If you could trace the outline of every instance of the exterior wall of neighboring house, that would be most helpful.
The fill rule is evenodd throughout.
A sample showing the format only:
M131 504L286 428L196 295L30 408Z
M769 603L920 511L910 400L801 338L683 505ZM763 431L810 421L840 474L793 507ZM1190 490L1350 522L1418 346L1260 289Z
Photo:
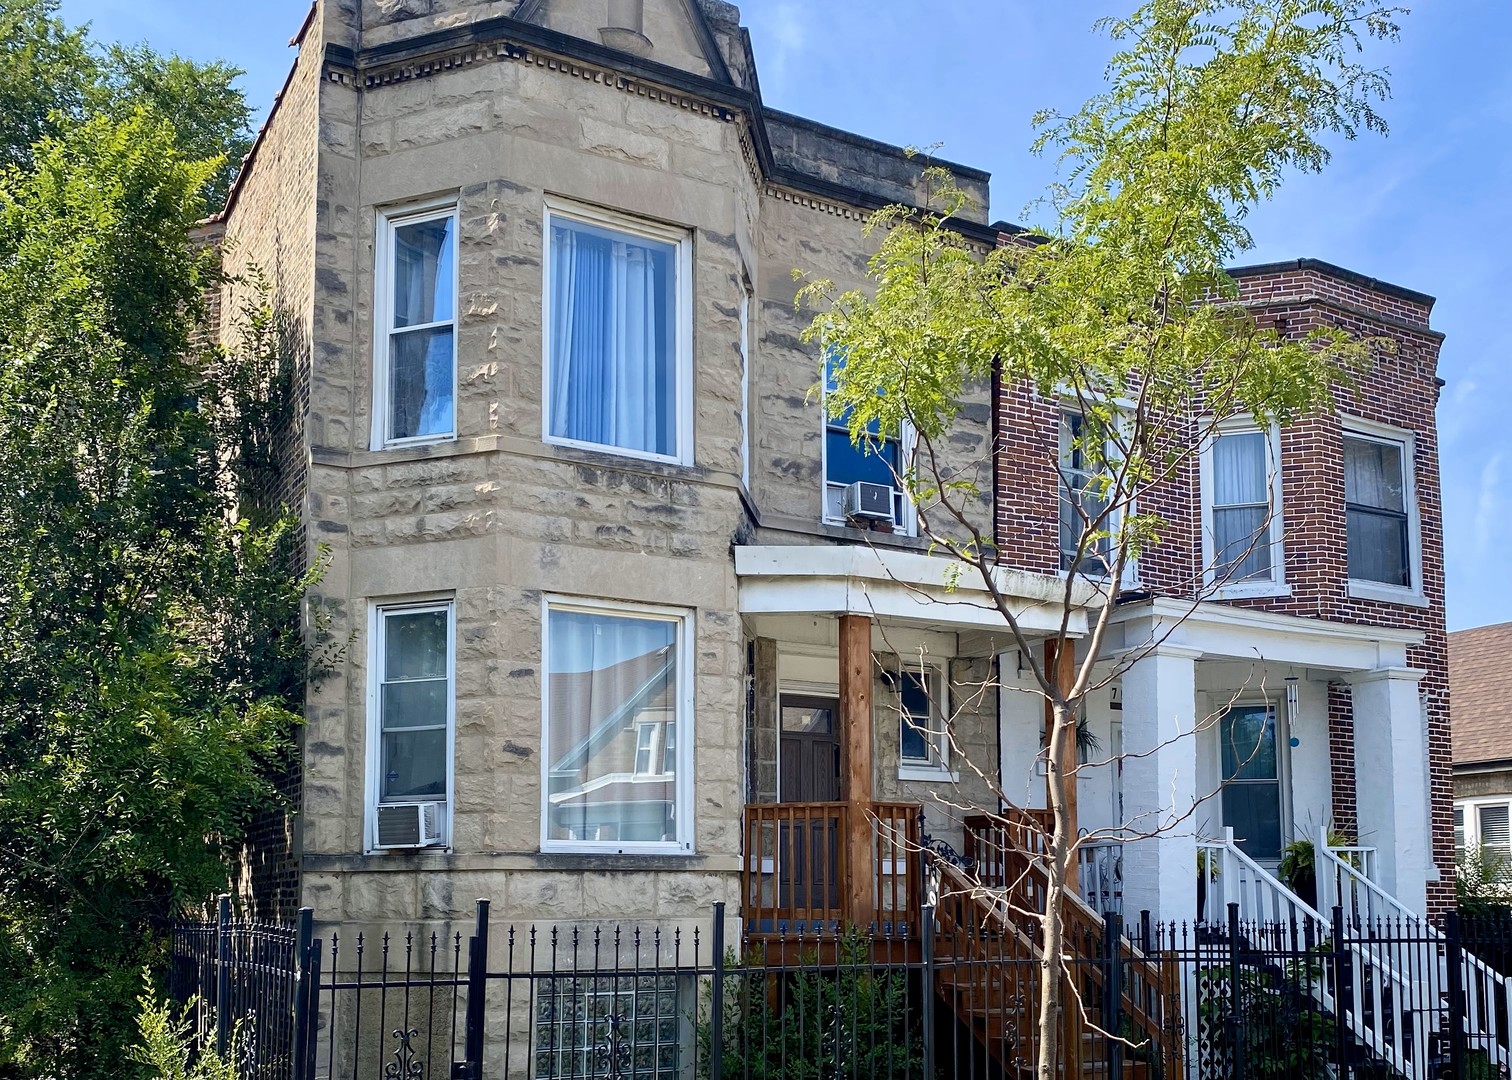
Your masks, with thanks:
M229 204L214 223L228 281L213 307L220 320L222 340L231 348L238 347L238 329L249 305L271 305L290 372L290 400L278 434L279 484L262 496L299 516L299 536L309 549L329 535L320 500L307 501L309 485L307 427L312 368L319 348L312 305L316 284L315 200L321 82L322 28L312 13L296 36L301 52L244 166ZM298 758L305 748L303 731L294 758L282 764L274 782L290 810L268 808L253 821L237 873L238 892L258 916L287 915L299 902L302 823L297 810L303 800L304 770Z
M1333 326L1379 341L1369 368L1339 391L1334 412L1305 419L1279 432L1280 471L1276 563L1283 569L1273 584L1209 591L1205 599L1283 619L1256 622L1254 635L1219 644L1199 628L1186 635L1196 652L1189 725L1208 728L1197 736L1195 797L1204 801L1195 826L1210 836L1220 818L1216 715L1253 698L1295 713L1280 740L1283 842L1328 822L1358 835L1362 844L1414 845L1423 878L1402 886L1436 910L1450 901L1453 856L1441 524L1436 428L1438 333L1428 326L1432 298L1313 260L1236 269L1241 299L1261 322L1297 339L1318 327ZM1009 386L999 402L1000 426L1016 434L999 445L998 538L1006 564L1047 574L1059 571L1057 403L1041 400L1029 388ZM1410 450L1411 587L1395 589L1351 583L1347 567L1344 433L1399 440ZM1132 647L1146 628L1173 622L1151 614L1163 596L1192 596L1210 558L1202 511L1202 470L1196 460L1163 491L1154 509L1168 520L1161 544L1141 557L1137 583L1158 599L1126 602L1119 613ZM1406 840L1373 819L1357 781L1357 760L1371 768L1415 768L1415 759L1427 758L1425 802L1431 802L1430 826L1400 822ZM1359 669L1331 667L1320 659L1279 663L1291 646L1262 644L1272 630L1294 643L1315 631L1336 629L1342 634L1378 634L1391 641ZM1355 684L1379 678L1414 684L1422 715L1395 719L1418 732L1383 734L1379 716L1354 715ZM1102 799L1093 799L1092 828L1129 824L1101 816ZM1287 710L1286 677L1295 676L1300 690ZM1025 764L1021 752L1005 770L1017 779ZM1369 690L1373 709L1383 697ZM1406 710L1407 696L1390 697Z
M1504 687L1506 658L1512 650L1512 622L1452 632L1448 637L1449 676L1452 720L1454 821L1456 847L1460 852L1482 850L1498 858L1512 858L1512 712Z

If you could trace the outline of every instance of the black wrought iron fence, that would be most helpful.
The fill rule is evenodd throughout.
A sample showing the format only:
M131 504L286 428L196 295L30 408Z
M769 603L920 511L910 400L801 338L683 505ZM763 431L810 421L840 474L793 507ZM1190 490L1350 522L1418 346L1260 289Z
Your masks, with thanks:
M249 1080L426 1080L433 1078L661 1080L988 1080L1025 1074L1039 1041L1040 965L1034 948L1008 928L952 921L945 909L927 909L919 934L772 935L758 941L727 941L724 905L715 905L711 920L676 926L495 926L484 900L466 925L313 935L309 910L294 929L233 923L182 927L174 936L172 984L180 1001L197 994L205 1004L198 1027L205 1044L230 1045L238 1022L249 1037L241 1074ZM1387 922L1364 926L1335 911L1332 926L1242 922L1233 907L1222 925L1117 924L1111 916L1098 939L1079 942L1066 963L1068 995L1058 1025L1058 1075L1135 1080L1323 1080L1491 1078L1506 1074L1506 1039L1476 1039L1466 998L1454 975L1455 935Z

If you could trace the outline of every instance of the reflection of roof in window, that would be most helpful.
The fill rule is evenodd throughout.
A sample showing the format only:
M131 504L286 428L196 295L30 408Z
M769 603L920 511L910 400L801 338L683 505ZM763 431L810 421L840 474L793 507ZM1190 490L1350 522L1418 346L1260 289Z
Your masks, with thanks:
M674 691L675 649L669 646L596 670L551 674L549 678L550 723L550 745L557 758L551 764L552 771L575 770L618 738L625 738L631 755L634 750L634 723L636 716L649 711L675 713Z

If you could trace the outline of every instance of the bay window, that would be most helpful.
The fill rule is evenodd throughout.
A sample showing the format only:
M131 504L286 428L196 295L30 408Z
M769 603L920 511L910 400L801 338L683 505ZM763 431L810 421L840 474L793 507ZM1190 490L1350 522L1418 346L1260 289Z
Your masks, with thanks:
M547 442L609 450L625 455L691 464L692 365L691 360L690 242L685 231L635 221L588 208L549 203L546 219L544 429Z
M380 218L376 265L376 310L375 416L373 448L454 437L456 430L457 359L456 350L457 256L457 210L453 203L388 212Z
M692 712L691 615L681 610L550 598L546 603L543 693L545 791L542 850L682 853L692 850L690 810L691 770L686 749L691 747Z

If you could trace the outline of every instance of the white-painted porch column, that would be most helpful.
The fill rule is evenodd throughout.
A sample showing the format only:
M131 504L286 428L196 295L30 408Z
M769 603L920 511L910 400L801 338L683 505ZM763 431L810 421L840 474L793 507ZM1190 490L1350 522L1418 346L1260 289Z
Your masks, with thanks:
M1424 670L1395 666L1351 675L1352 686L1359 843L1378 848L1380 884L1412 912L1426 911L1426 888L1432 857L1429 829L1427 754L1419 687Z
M1195 729L1195 663L1202 652L1165 644L1144 657L1123 676L1123 786L1126 823L1132 834L1155 834L1125 844L1123 858L1124 913L1132 921L1146 908L1162 921L1195 919L1196 913L1197 842L1195 812L1198 753Z

